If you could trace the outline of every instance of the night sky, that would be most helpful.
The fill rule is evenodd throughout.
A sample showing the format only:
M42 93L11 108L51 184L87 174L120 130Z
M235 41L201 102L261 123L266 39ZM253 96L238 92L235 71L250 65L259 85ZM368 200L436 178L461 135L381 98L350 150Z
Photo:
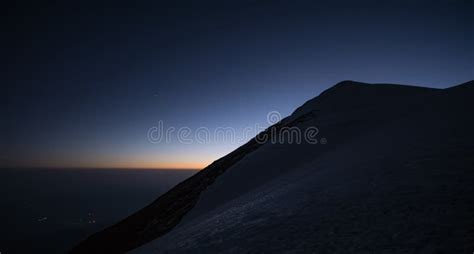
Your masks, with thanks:
M247 126L266 123L267 112L277 110L284 116L325 89L342 80L408 84L443 88L474 79L473 1L355 1L351 2L337 1L171 1L152 1L138 5L132 1L84 4L80 1L61 4L35 3L20 3L2 8L2 60L4 68L1 79L2 86L1 167L114 167L201 168L236 148L242 143L216 142L205 144L182 144L176 141L165 144L152 144L147 139L147 130L162 120L165 126L197 128L233 127L238 131Z

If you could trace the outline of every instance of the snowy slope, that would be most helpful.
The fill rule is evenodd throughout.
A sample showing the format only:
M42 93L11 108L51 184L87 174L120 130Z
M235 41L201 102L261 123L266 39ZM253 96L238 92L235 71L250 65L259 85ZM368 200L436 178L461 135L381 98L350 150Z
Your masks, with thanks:
M309 112L315 112L314 117L298 126L303 129L307 126L317 126L321 131L320 135L328 140L328 144L266 144L245 157L230 168L202 193L196 205L170 233L138 249L134 253L166 252L175 253L241 253L280 252L351 253L355 252L384 253L433 253L437 251L452 253L471 252L474 248L474 149L473 121L470 110L474 109L472 83L451 89L439 90L390 85L371 85L344 81L305 104L285 121L289 121Z
M278 144L266 143L261 145L252 140L177 186L148 206L117 224L90 237L74 249L72 253L118 253L133 249L132 253L257 253L280 252L303 253L432 253L438 251L452 253L470 252L474 250L474 137L474 121L470 112L474 107L474 85L473 81L445 90L385 84L368 84L346 81L340 83L307 102L275 127L294 126L302 130L315 125L320 131L317 137L326 139L328 144Z

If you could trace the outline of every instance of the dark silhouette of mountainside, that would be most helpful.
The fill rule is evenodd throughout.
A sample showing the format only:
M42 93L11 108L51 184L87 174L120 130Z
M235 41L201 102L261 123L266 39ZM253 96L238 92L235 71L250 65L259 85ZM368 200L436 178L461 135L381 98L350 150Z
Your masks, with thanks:
M474 143L474 122L471 111L474 107L474 80L445 90L389 84L368 84L344 80L301 106L291 115L258 135L258 140L283 136L281 130L287 127L297 128L303 132L312 126L319 129L317 144L304 140L300 143L291 142L286 136L281 143L250 141L179 184L144 208L114 225L89 237L72 249L70 253L122 253L133 250L137 253L162 252L182 253L261 252L283 252L287 251L329 253L367 252L396 253L404 252L432 253L437 251L455 253L474 251Z

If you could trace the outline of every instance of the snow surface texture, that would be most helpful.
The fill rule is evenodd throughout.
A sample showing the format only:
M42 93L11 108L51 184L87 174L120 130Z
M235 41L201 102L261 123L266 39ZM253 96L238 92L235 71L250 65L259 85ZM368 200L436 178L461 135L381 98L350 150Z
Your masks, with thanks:
M171 232L133 251L132 253L381 253L471 253L474 249L474 124L471 112L474 107L473 81L457 87L441 90L392 85L372 85L353 82L342 82L304 105L282 122L290 121L311 111L313 117L297 125L302 129L313 125L320 129L320 137L327 138L327 144L266 144L237 162L202 193L196 205Z

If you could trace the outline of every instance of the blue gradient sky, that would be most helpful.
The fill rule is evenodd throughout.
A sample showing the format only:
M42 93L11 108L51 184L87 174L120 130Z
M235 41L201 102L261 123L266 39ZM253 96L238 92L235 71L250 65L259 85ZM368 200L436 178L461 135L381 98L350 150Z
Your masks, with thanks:
M165 126L199 128L233 127L238 131L247 126L265 125L267 112L275 110L286 116L300 105L341 80L408 84L443 88L473 79L473 1L357 1L352 2L338 1L204 1L169 3L154 1L140 4L116 1L106 4L50 5L9 6L5 11L6 36L2 44L6 73L2 78L2 101L7 102L3 108L1 166L74 167L146 167L189 168L202 167L238 147L240 143L216 142L209 144L153 144L147 141L147 130L162 120Z

